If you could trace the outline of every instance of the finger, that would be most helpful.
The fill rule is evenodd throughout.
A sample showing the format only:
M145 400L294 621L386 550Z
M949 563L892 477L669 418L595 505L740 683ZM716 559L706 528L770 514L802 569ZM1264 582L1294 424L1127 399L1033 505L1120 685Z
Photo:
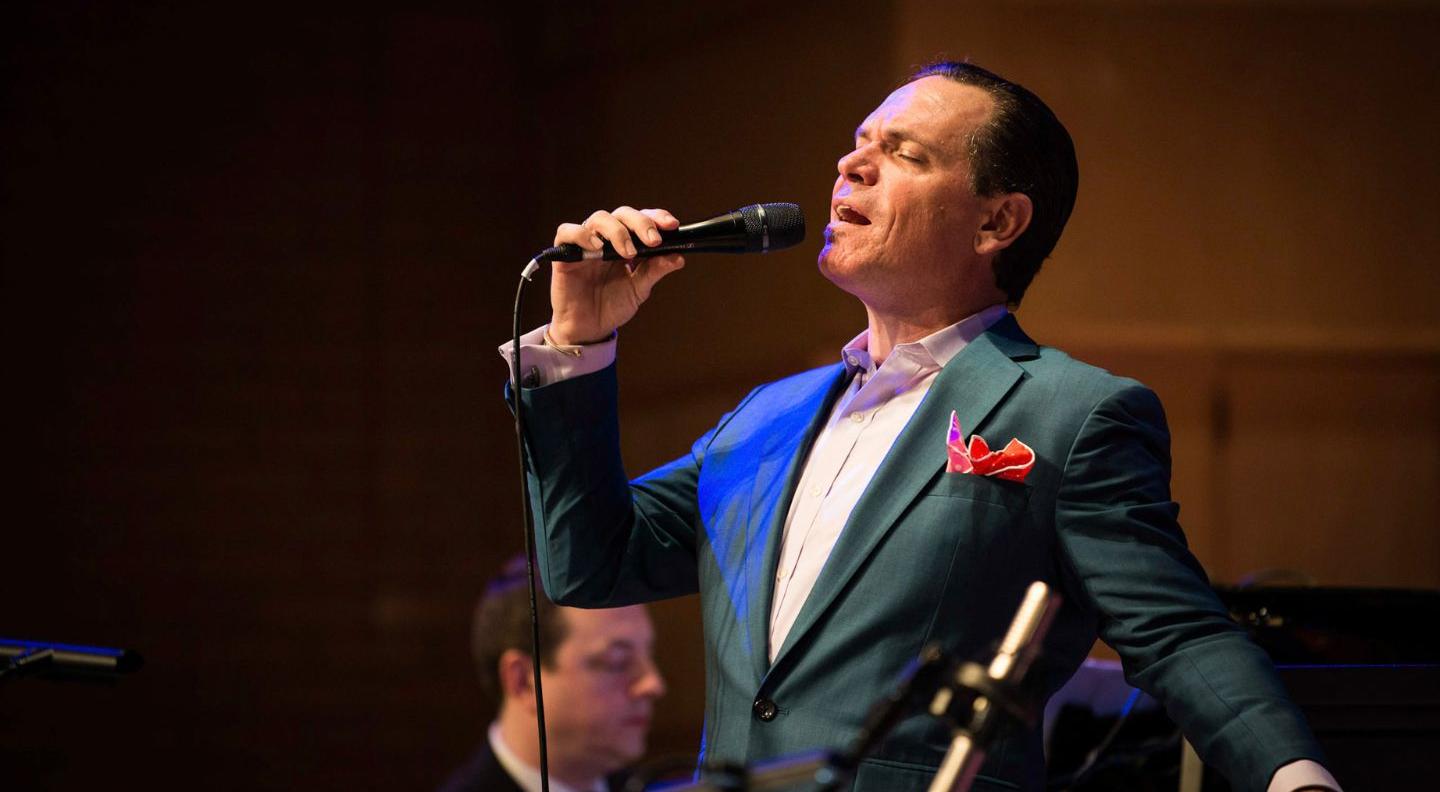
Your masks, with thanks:
M680 221L672 214L668 211L663 209L645 209L640 211L654 221L658 227L664 230L673 230L680 225Z
M628 259L636 257L636 250L630 234L630 229L609 212L597 211L586 220L584 225L610 242L611 246L622 256Z
M684 267L685 263L684 256L677 254L671 254L644 259L642 265L634 269L632 276L632 284L638 297L642 301L648 298L656 283L667 275Z
M625 225L646 245L652 247L660 244L662 240L654 219L640 211L628 206L621 206L614 210L613 215Z
M574 244L588 250L599 250L602 246L602 239L595 233L581 224L565 223L557 227L553 245Z

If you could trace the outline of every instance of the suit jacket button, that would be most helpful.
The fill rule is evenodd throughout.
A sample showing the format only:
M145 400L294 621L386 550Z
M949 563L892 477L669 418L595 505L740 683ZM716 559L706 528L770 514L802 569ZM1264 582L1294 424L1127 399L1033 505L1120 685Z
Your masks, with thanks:
M753 710L755 714L761 721L766 722L773 721L778 712L778 706L772 701L765 698L757 698L753 705Z

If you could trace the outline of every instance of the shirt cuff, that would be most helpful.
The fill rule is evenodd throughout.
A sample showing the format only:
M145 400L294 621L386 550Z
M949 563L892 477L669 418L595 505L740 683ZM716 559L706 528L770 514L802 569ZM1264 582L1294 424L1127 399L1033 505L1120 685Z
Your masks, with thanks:
M546 343L545 334L548 329L546 325L522 335L520 339L521 373L521 383L524 388L537 388L601 371L615 362L617 338L614 334L607 340L593 344L557 348ZM512 342L506 342L497 348L509 368L512 364Z
M1329 790L1333 792L1342 792L1338 783L1325 768L1313 760L1301 759L1282 766L1275 772L1267 788L1267 792L1297 792L1301 790Z

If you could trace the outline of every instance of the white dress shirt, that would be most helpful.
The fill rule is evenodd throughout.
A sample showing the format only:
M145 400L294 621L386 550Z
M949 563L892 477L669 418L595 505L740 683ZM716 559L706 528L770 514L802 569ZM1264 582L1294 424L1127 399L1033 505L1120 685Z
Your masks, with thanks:
M1006 314L1005 305L995 305L919 340L897 345L878 368L869 353L867 329L842 348L842 360L852 377L811 449L785 522L771 611L768 648L769 658L773 663L855 506L882 461L932 385L941 368L973 340Z
M495 758L517 785L527 792L542 792L540 771L519 758L504 741L498 722L492 723L488 731L488 741ZM607 792L603 780L598 780L590 787L579 789L569 786L553 777L548 780L551 792Z

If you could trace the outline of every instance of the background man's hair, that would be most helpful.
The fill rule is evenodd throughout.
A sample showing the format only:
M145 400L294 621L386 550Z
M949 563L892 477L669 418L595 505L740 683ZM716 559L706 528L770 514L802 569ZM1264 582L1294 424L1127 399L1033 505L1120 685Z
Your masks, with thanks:
M471 634L471 647L481 688L487 700L499 706L503 699L499 678L498 665L501 654L510 649L516 649L529 656L531 649L531 633L529 615L529 599L525 559L522 554L507 561L500 574L489 582L485 592L478 601L473 614ZM552 667L557 647L566 637L566 627L561 611L540 591L536 603L540 632L542 666Z
M942 61L919 68L907 82L936 74L986 91L995 103L994 115L971 136L969 148L974 193L985 196L1016 192L1027 194L1033 203L1033 215L1028 229L992 261L997 285L1012 303L1017 304L1057 242L1073 208L1078 186L1078 169L1073 143L1067 130L1050 109L1032 92L983 68L966 62Z

